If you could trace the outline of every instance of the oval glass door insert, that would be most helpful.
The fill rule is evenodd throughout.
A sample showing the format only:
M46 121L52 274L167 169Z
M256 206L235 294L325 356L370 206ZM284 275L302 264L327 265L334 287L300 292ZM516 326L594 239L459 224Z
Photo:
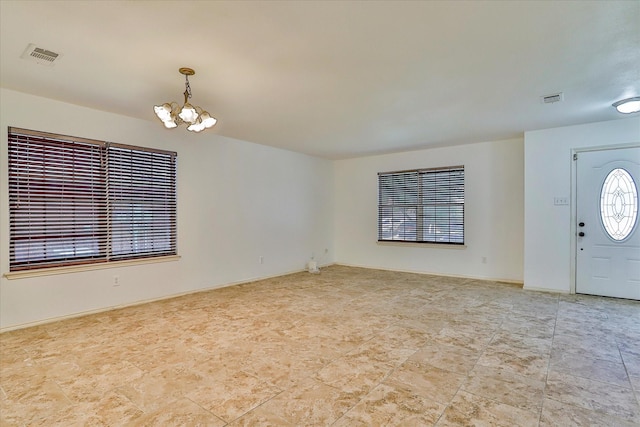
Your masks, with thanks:
M602 186L600 202L600 210L601 220L608 235L615 241L621 241L626 239L634 229L636 224L638 213L638 190L632 177L625 169L617 168L611 171L607 176Z

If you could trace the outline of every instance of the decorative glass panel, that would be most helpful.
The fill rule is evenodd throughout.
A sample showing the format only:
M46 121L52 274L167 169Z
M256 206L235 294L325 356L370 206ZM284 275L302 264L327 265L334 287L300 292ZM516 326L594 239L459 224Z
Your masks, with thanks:
M620 241L625 239L630 235L634 228L636 223L638 210L638 195L637 188L631 175L624 169L618 168L611 171L607 176L602 187L601 193L600 206L601 219L605 229L608 234L613 240Z

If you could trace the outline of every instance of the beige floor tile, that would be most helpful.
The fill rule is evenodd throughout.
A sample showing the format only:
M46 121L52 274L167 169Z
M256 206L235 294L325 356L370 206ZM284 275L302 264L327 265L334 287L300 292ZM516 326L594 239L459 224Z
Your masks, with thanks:
M184 398L168 403L155 411L146 413L140 417L127 424L134 426L194 426L221 427L226 425L226 422L217 417L210 412L200 407L189 399Z
M626 354L634 356L640 359L640 331L636 330L639 328L634 328L633 326L637 325L638 321L636 319L635 325L630 323L628 328L622 328L615 332L616 337L620 351Z
M446 405L438 403L409 391L382 384L377 387L333 425L337 427L366 426L425 426L434 425L444 410Z
M635 355L624 351L620 351L625 368L630 376L640 377L640 356Z
M384 382L384 384L400 389L406 389L417 395L427 398L436 402L445 404L451 400L465 379L464 375L458 374L440 369L425 363L416 361L409 359L402 365L395 370Z
M194 385L198 383L204 379L200 374L182 366L171 366L167 368L163 367L147 373L140 377L127 383L127 384L116 389L117 392L125 396L139 408L147 412L155 411L162 408L166 404L182 398L186 392L190 391Z
M73 402L68 398L60 387L55 382L42 378L31 378L27 382L6 388L7 397L0 400L0 412L5 421L19 425L32 423L36 423L72 406Z
M551 339L533 337L525 335L515 334L509 331L501 330L496 333L478 361L478 365L484 366L502 371L533 378L540 380L544 380L547 370L550 356L551 344Z
M565 313L560 309L556 322L555 331L555 335L565 335L577 337L586 340L596 340L600 342L607 342L615 347L615 336L616 328L609 320L605 319L591 318L591 313L587 312L583 313Z
M143 412L124 396L116 392L109 392L99 399L91 402L83 402L74 406L68 406L49 417L42 419L32 424L35 426L61 426L98 426L131 425L143 416Z
M302 381L263 404L260 409L285 420L292 425L299 426L305 425L312 426L330 425L355 405L360 399L362 395L356 395L342 391L322 383L314 379L309 378Z
M544 394L545 383L544 381L522 376L505 371L481 366L477 365L463 384L461 390L515 407L528 410L536 414L540 409Z
M228 424L228 427L272 427L276 426L281 427L296 427L296 425L282 418L267 411L264 407L261 406L257 408Z
M342 391L356 395L363 395L367 393L376 386L393 370L394 366L389 363L376 361L364 355L356 353L350 353L335 360L318 371L314 376L315 379Z
M1 334L2 339L0 342L0 355L4 355L10 352L16 352L27 351L31 348L39 345L45 342L51 341L51 336L47 331L48 326L43 325L19 330L6 332Z
M324 366L324 364L311 355L300 353L290 353L292 354L272 357L251 357L249 361L243 365L242 369L258 378L271 384L282 390L289 388L302 379L312 375Z
M441 329L439 333L431 338L434 341L441 343L465 348L471 351L480 352L488 345L495 333L495 328L478 328L471 324L450 324Z
M541 320L533 316L526 316L520 315L518 318L507 318L501 326L501 330L511 332L509 333L524 335L536 338L549 339L553 338L555 327L555 319L552 317L550 321L546 319Z
M532 412L462 391L460 391L451 402L436 425L437 427L464 426L520 427L530 427L537 426L539 417L537 413Z
M551 359L550 370L593 380L607 383L626 388L630 387L629 379L624 365L621 361L615 362L591 358L589 354L579 355L571 353L559 354L555 353Z
M396 367L403 363L412 355L416 352L416 350L409 348L396 347L393 342L388 342L384 340L373 339L359 346L347 354L348 355L365 357L372 361L381 363L390 364Z
M429 338L428 331L398 326L390 326L376 335L374 339L386 342L389 345L395 348L410 349L417 350L425 345Z
M598 334L594 333L587 334L567 332L559 332L556 330L553 340L552 349L552 353L570 353L580 355L588 354L593 358L615 362L620 361L620 353L615 338L609 333ZM591 329L597 329L597 327L591 327Z
M513 349L487 349L478 360L477 365L488 367L496 370L532 378L539 380L544 380L546 376L549 362L549 356L535 352L531 352Z
M210 411L218 417L227 422L234 420L268 400L281 393L280 389L258 378L243 371L228 370L215 365L211 366L201 365L194 369L200 378L189 385L189 390L185 390L185 396L202 407Z
M557 372L549 371L545 393L548 398L572 405L614 416L640 424L640 406L631 388L624 388Z
M498 349L496 350L502 349L512 351L522 351L529 353L544 355L548 355L550 352L552 344L552 337L542 338L516 333L502 329L493 336L487 350Z
M595 427L628 427L637 426L637 423L619 418L607 413L603 413L590 410L580 407L563 403L550 399L545 399L543 404L539 427L555 427L559 426L566 427L582 427L586 426Z
M426 345L411 356L409 360L425 363L444 370L461 374L467 374L475 365L481 353L470 350L466 348L453 345L443 344L433 341L429 341Z
M122 386L143 376L144 372L129 362L103 363L102 361L96 360L92 366L83 369L78 375L71 377L57 379L57 382L64 393L70 400L77 403L84 402L91 402L99 400L108 392Z
M44 368L37 365L24 354L23 357L16 358L4 357L0 358L0 385L5 389L9 390L16 386L26 383L31 380L35 381L47 379L47 370Z

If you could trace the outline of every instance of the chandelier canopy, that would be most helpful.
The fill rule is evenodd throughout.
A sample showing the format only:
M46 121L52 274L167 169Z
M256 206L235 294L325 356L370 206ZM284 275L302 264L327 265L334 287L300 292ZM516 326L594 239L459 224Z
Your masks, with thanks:
M179 72L184 75L186 80L185 84L184 101L182 108L177 102L166 103L154 106L154 111L157 116L163 123L165 127L169 129L174 128L181 124L187 124L187 131L199 132L216 124L217 120L199 106L193 106L187 101L192 95L188 77L194 75L195 71L190 68L183 67L179 69Z

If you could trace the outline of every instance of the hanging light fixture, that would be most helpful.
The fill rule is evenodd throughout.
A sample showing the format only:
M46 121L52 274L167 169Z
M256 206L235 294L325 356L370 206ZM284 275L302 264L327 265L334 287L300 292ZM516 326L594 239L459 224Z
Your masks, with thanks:
M616 108L618 112L625 114L635 113L640 111L640 97L632 97L634 98L629 98L621 100L611 105Z
M184 75L186 80L185 84L184 103L181 108L176 102L166 103L154 106L154 110L156 115L163 123L166 128L174 128L183 123L187 125L187 131L199 132L216 124L217 120L208 113L198 106L194 107L187 101L192 95L188 77L194 75L195 71L190 68L180 68L179 72Z

